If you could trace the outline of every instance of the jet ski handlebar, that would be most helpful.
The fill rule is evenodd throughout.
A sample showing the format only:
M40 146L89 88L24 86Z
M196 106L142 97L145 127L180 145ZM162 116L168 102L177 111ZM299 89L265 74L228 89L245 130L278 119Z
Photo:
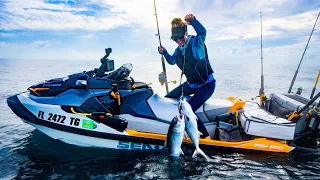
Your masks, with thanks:
M94 77L99 77L104 79L108 79L116 81L126 80L127 79L131 79L131 80L133 79L129 76L131 72L133 67L131 63L126 63L128 64L124 64L116 70L113 71L108 73L109 74L103 74L103 76L99 76L97 67L95 70L85 71L82 73L91 78Z

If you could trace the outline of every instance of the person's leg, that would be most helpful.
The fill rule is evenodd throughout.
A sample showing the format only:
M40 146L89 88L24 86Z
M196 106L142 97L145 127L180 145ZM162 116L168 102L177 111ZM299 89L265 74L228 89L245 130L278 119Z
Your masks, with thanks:
M215 89L215 80L205 85L204 85L196 90L193 96L189 101L190 106L191 104L192 109L194 112L209 99L212 95ZM205 137L209 136L209 134L204 125L202 121L198 118L197 122L198 126L198 129L202 134L201 138L205 138Z
M188 82L184 82L184 83L180 85L173 90L168 93L165 97L170 98L179 98L181 96L182 92L182 85L183 87L184 95L190 95L194 93L195 91L196 90L192 88L186 83Z

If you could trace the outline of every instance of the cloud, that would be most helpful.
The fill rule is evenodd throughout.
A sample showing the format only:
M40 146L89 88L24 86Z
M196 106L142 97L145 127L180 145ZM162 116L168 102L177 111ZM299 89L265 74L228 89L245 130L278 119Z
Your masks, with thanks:
M61 3L53 4L44 2L40 0L26 0L22 2L17 0L6 1L4 11L0 12L4 19L4 20L0 22L0 29L9 30L26 29L39 30L55 30L78 29L94 31L114 29L118 27L131 25L154 29L156 24L155 23L154 8L153 1L148 1L134 0L114 1L116 0L106 0L102 1L90 0L84 2L71 4ZM159 10L159 21L164 22L159 25L166 27L170 22L171 18L178 15L182 12L179 7L179 1L161 0L163 1L157 1L157 7Z
M37 47L41 47L40 48L48 46L54 43L56 41L52 40L47 40L43 41L35 41L31 44L34 45Z
M0 40L5 41L0 44L3 47L27 47L44 50L49 47L54 47L55 51L49 49L47 53L75 52L67 54L69 59L84 57L94 59L98 57L95 53L97 48L103 48L107 46L121 46L122 54L119 58L125 58L124 55L135 54L136 59L159 59L156 49L159 43L154 35L157 31L154 10L153 0L89 0L85 1L67 0L23 0L11 0L2 2L0 13ZM193 13L207 29L207 36L206 41L209 51L213 58L226 59L252 59L259 55L260 45L260 11L262 11L263 19L263 34L265 51L271 53L283 54L282 59L286 55L292 56L289 52L296 50L296 46L289 48L285 46L305 44L309 35L320 7L320 1L309 3L299 0L294 1L286 0L249 0L237 1L207 0L200 1L192 0L156 0L162 44L172 53L176 46L174 42L170 40L170 23L173 17L182 17L188 13ZM320 34L315 30L311 47L315 46L314 42L319 41ZM80 52L71 51L75 49L85 49L86 56L82 53L78 56ZM190 34L195 34L194 29L188 28ZM45 32L40 38L36 32ZM28 33L22 37L21 33ZM59 46L63 44L68 44L68 46ZM14 34L16 39L9 35ZM67 47L69 51L64 51Z
M46 30L57 30L76 29L99 30L115 28L119 26L128 24L128 22L115 14L109 14L102 10L98 16L87 16L86 13L78 13L83 11L85 12L90 9L86 7L72 7L66 4L53 4L45 3L41 1L37 0L27 0L22 2L20 1L14 0L12 1L8 1L5 5L5 11L0 13L5 17L3 21L0 21L0 29L9 30L23 29Z
M90 39L94 38L94 34L93 33L89 33L89 34L81 36L80 37L80 38L85 39Z
M15 33L0 33L0 38L3 37L8 37L17 36L17 34Z
M0 47L4 47L8 45L7 44L6 42L1 42L0 40Z

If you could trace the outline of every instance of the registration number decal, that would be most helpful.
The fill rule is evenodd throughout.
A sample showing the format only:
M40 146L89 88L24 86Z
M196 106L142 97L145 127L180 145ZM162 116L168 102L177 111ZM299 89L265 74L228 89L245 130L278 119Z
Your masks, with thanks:
M49 121L61 124L68 124L69 122L69 125L79 127L79 126L83 128L90 129L94 129L97 127L94 122L95 121L83 119L82 122L82 124L80 124L81 119L72 117L66 117L66 116L53 113L46 113L43 111L39 111L38 114L38 118L40 119Z

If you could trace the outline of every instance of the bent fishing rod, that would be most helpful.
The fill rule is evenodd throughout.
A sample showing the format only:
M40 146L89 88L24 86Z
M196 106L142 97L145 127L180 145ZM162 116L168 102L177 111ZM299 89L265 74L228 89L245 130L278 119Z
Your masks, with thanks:
M320 11L319 13L316 20L313 28L309 37L307 44L305 48L299 64L297 69L292 80L291 84L289 88L288 93L291 93L292 88L297 76L301 63L304 57L306 51L308 47L308 45L312 36L313 33L315 29L315 27L317 23L318 19L320 15Z
M164 58L163 54L161 54L161 59L163 71L163 73L162 73L164 77L163 76L164 80L167 94L169 92L167 79L167 75L166 70ZM157 35L159 39L159 44L162 48L160 33L158 22L157 12L156 8L156 4L155 0L154 1L154 6L155 14L154 14L156 18L157 27L157 31L158 31Z

